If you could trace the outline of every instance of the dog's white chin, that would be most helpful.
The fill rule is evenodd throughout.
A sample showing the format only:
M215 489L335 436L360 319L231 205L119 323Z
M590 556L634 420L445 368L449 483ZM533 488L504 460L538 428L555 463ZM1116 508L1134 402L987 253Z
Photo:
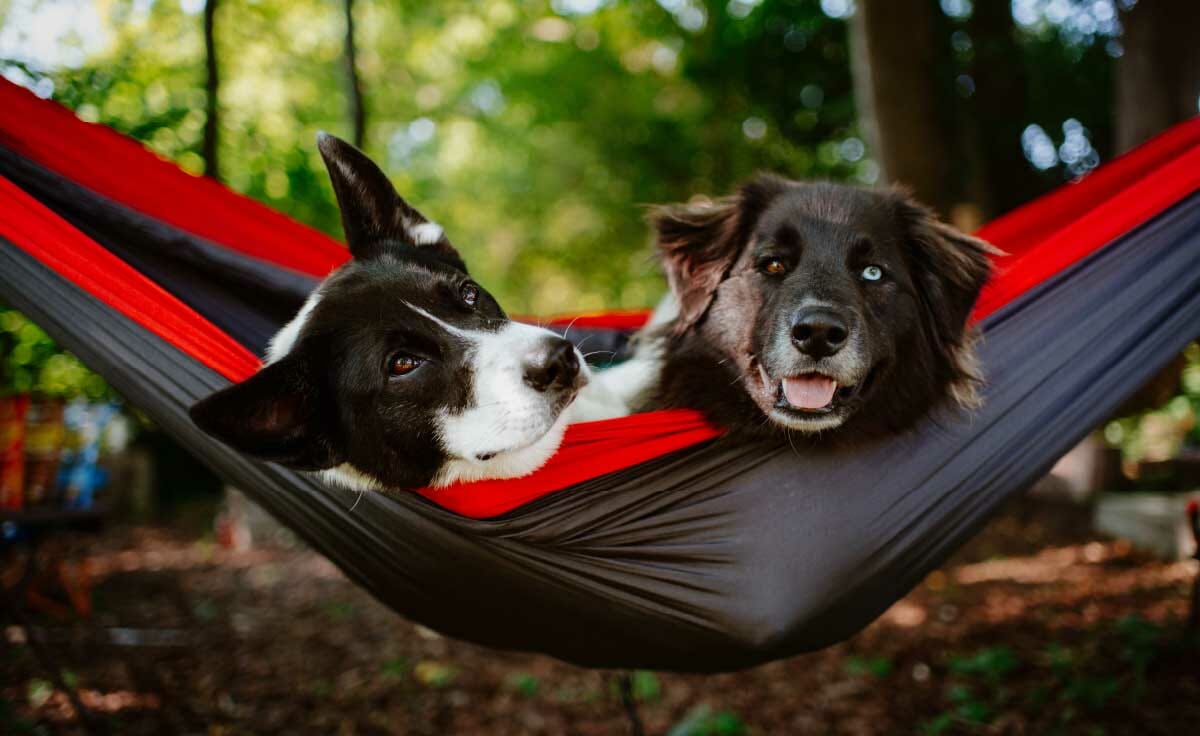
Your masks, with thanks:
M456 458L446 462L430 484L431 487L441 487L460 482L468 482L489 479L508 479L526 476L543 466L557 450L561 443L568 423L568 411L562 411L550 429L533 442L516 449L500 452L486 460Z
M561 443L568 423L567 412L563 412L547 432L532 443L517 449L501 452L486 460L455 459L446 462L428 486L435 488L447 486L461 482L468 482L490 479L509 479L527 476L542 466L554 455ZM383 482L349 463L344 463L336 467L319 471L318 475L325 483L358 492L382 491L388 489Z
M786 413L777 409L772 409L769 414L769 418L776 424L790 430L811 433L818 433L834 429L842 425L846 418L839 415L815 415L800 417Z
M360 470L349 463L344 463L338 466L316 472L318 477L328 485L345 488L357 492L379 491L384 489L384 484L376 478Z

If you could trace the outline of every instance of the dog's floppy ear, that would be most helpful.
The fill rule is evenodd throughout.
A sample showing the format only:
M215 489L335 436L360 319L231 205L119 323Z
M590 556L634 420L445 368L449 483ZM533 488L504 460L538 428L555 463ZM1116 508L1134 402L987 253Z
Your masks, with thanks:
M912 199L906 192L897 191L895 195L900 219L906 233L906 242L920 301L938 351L949 359L949 391L964 407L977 404L976 388L981 379L974 350L975 333L967 327L967 320L981 290L992 273L991 255L1003 255L1001 251L985 241L963 233L939 219L932 210Z
M294 352L280 360L263 368L251 378L217 392L192 406L190 412L192 420L201 429L241 452L302 470L318 470L332 467L344 461L343 453L333 435L335 418L327 415L312 361L302 352Z
M1001 254L999 250L981 239L965 234L939 219L932 210L914 200L904 192L896 192L899 214L906 232L907 245L921 297L932 309L939 338L950 344L956 343L963 333L964 327L981 289L991 275L992 265L990 256Z
M786 181L769 175L761 175L742 186L737 195L717 200L659 207L652 211L651 220L657 236L657 245L671 289L679 304L679 315L675 323L675 334L680 334L699 322L707 310L717 289L736 260L755 221L772 198L787 185Z
M350 144L323 131L317 135L318 148L327 168L340 210L347 243L354 258L362 260L375 257L397 244L423 248L465 271L465 265L439 225L427 219L400 196L381 169L361 151Z

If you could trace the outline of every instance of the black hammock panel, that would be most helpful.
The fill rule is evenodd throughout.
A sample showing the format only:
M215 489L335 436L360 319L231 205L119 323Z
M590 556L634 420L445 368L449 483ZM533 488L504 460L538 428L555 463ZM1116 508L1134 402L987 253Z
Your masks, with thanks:
M205 462L249 494L378 598L408 618L454 637L500 648L539 651L582 665L706 672L741 668L829 645L854 634L902 596L976 531L1003 501L1026 487L1200 332L1200 195L1189 195L986 317L982 356L988 380L983 408L972 414L942 411L905 434L852 452L736 445L720 440L706 442L551 493L494 519L466 519L412 494L363 496L323 486L304 475L247 459L197 431L186 415L187 406L229 381L83 288L11 235L0 241L0 297L30 316ZM0 158L0 175L246 344L255 348L284 321L311 279L227 251L84 189L8 150Z

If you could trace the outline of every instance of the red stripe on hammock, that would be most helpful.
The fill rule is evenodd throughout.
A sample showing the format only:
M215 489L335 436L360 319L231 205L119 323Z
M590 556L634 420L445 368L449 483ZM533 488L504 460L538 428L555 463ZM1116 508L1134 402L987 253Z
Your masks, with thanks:
M130 208L232 249L297 271L322 277L349 257L347 250L332 238L247 197L238 194L211 179L194 176L158 156L138 142L101 125L84 122L65 107L37 97L32 92L0 78L0 145Z
M0 235L31 255L59 275L210 368L233 380L240 380L253 374L261 363L255 355L171 294L78 230L6 178L0 176Z
M1193 119L1081 180L1009 214L979 232L1012 255L998 261L998 274L981 297L973 318L983 317L1200 189L1200 121ZM77 120L70 113L21 91L27 108L54 108L60 138L25 146L30 130L47 121L16 118L5 109L6 98L14 95L0 83L0 141L90 188L112 186L106 161L89 162L92 155L118 149L154 175L144 180L131 178L120 187L99 192L194 233L279 264L320 275L346 257L345 251L328 239L277 237L255 240L266 229L285 233L313 233L282 216L206 180L179 172L164 174L172 166L112 132ZM208 367L235 381L254 372L258 359L206 320L5 180L0 188L0 232L64 277ZM523 479L466 484L418 493L451 511L474 517L496 516L550 493L712 438L721 434L693 411L656 412L569 427L562 449L542 469ZM557 317L551 323L597 329L635 329L647 319L646 310ZM141 188L161 185L171 188L170 202L144 197ZM192 217L197 196L221 216ZM177 202L188 202L188 216L175 212ZM155 210L141 208L125 196L153 206ZM53 164L70 164L66 171Z

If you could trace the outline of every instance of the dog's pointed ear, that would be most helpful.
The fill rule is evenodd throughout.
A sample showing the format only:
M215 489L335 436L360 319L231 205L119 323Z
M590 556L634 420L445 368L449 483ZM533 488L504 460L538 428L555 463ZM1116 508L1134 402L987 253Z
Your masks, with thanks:
M785 180L769 175L759 175L741 187L738 194L727 198L659 207L651 212L651 221L657 235L657 245L666 273L669 285L679 304L679 315L675 322L675 334L681 334L701 321L713 299L716 291L737 259L758 217L774 197L789 184Z
M265 367L249 379L216 392L192 406L189 413L194 423L202 430L241 452L301 470L318 470L333 467L344 461L343 452L333 433L336 419L326 410L313 361L302 352L295 352Z
M328 171L340 211L346 240L353 257L360 260L374 258L396 244L425 248L464 271L465 265L439 225L425 217L402 198L380 168L360 150L335 136L322 132L317 137L318 148Z
M945 344L954 345L960 340L971 311L982 288L992 273L991 256L1003 254L1000 250L983 240L964 233L939 219L931 209L915 201L905 192L898 190L895 194L900 219L907 236L907 245L921 297L931 308L939 339Z

